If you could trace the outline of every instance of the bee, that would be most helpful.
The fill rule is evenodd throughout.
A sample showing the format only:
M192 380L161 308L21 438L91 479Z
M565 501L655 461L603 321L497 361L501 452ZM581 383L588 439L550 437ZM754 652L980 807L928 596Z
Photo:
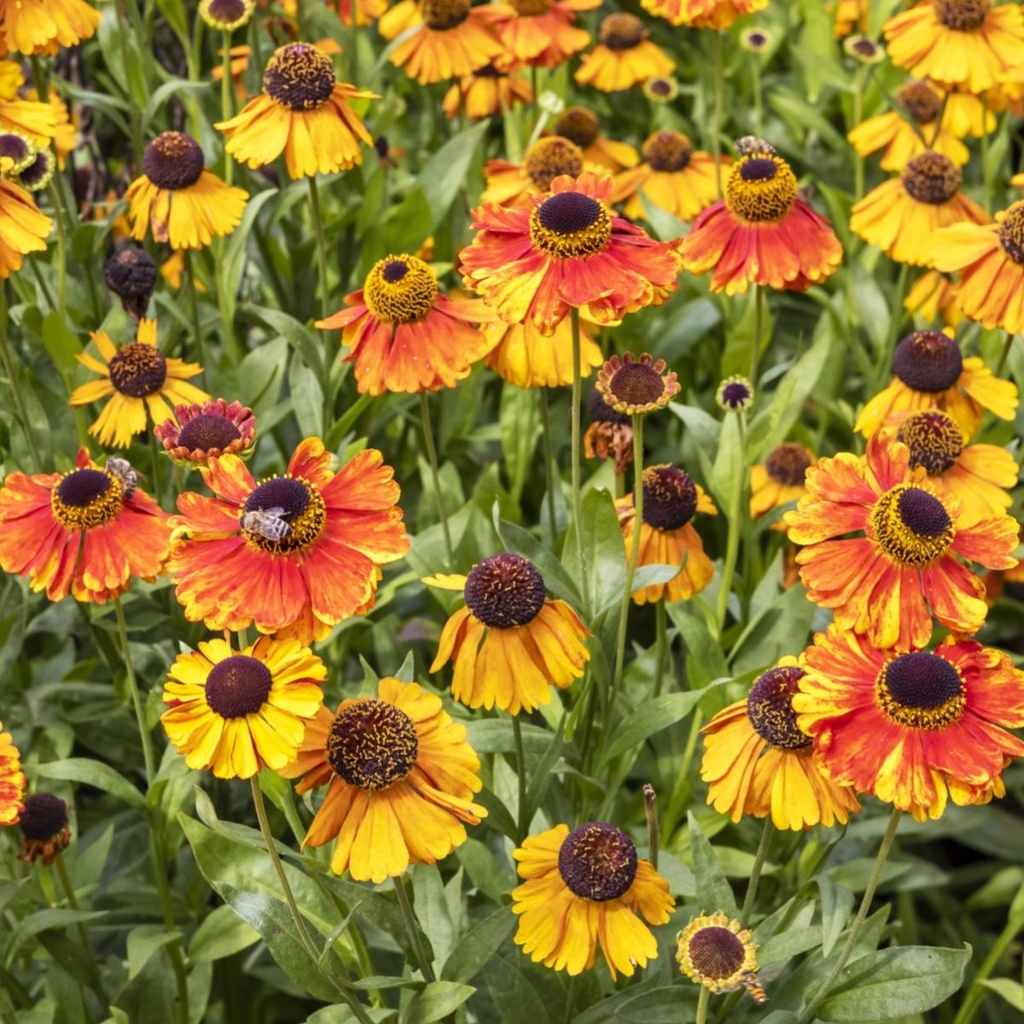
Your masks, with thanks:
M764 140L752 135L748 135L736 140L735 145L737 152L741 157L760 153L769 156L776 156L777 152L774 146Z
M259 509L245 512L241 517L240 525L243 530L260 536L274 542L279 542L291 532L291 526L282 518L285 513L284 508L275 506L267 509Z
M764 989L759 982L755 973L750 971L742 973L740 980L743 985L751 996L757 1003L762 1004L768 1001L768 996Z
M132 468L129 462L123 458L111 456L107 459L104 468L106 472L121 484L123 492L123 500L129 500L137 488L138 475Z

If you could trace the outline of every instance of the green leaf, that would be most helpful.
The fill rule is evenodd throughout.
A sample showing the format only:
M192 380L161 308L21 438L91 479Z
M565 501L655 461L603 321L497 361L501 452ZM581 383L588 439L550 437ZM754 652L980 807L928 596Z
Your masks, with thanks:
M555 596L563 598L577 609L581 606L581 595L575 582L556 555L526 530L521 527L500 518L498 503L495 502L493 512L494 525L499 537L509 552L521 555L533 563L544 577L546 586Z
M688 811L688 830L692 865L697 884L697 891L707 912L722 912L731 918L737 915L737 906L733 892L719 863L714 849L702 830L693 813Z
M607 1021L625 1024L687 1024L695 1019L698 989L691 985L666 985L662 979L651 978L599 1002L574 1018L576 1024L602 1024Z
M180 938L180 931L167 931L163 925L149 924L136 927L128 931L127 942L128 979L134 979L143 969L153 954L166 945Z
M718 639L711 632L706 621L682 602L673 602L666 605L669 616L681 635L687 650L686 668L689 683L692 688L706 687L715 680L732 677Z
M977 983L981 986L997 993L1017 1011L1024 1012L1024 986L1019 982L1006 978L984 979Z
M510 492L514 501L518 504L527 480L537 467L533 455L541 429L538 407L538 397L534 390L507 385L502 391L499 410L499 423L502 447Z
M172 98L180 99L187 95L199 95L211 89L211 81L192 82L186 79L172 78L155 89L150 95L142 114L142 128L147 128L166 101Z
M449 954L454 945L454 928L445 897L444 888L437 865L416 864L412 867L410 880L413 896L413 904L418 922L429 939L437 962L443 961Z
M45 347L58 369L65 374L69 373L77 364L75 356L83 351L81 344L68 327L65 319L58 311L54 310L47 314L43 321L41 335Z
M246 252L246 243L262 207L269 199L277 194L279 190L271 188L262 191L250 197L246 205L241 222L227 239L221 268L222 278L219 286L223 293L221 297L226 304L226 312L229 320L233 322L236 305L236 299L242 275Z
M35 773L44 778L87 784L117 797L141 812L146 813L147 805L144 795L113 768L101 762L83 758L70 758L60 761L34 766Z
M189 944L188 953L190 961L197 962L213 961L230 956L247 948L259 939L259 934L243 920L229 907L229 906L223 905L216 908L206 916L192 936Z
M646 701L617 727L615 738L606 750L601 763L606 763L660 731L671 726L687 716L708 689L664 694Z
M444 217L460 189L465 187L468 171L476 151L486 134L489 126L488 121L483 121L455 135L430 158L421 170L417 177L426 199L435 225Z
M818 876L815 880L820 891L822 911L822 955L827 958L831 953L843 930L848 919L854 903L854 894L844 887L838 886L827 876Z
M583 548L584 567L579 566L575 535L576 523L570 520L563 547L563 562L571 577L578 578L585 573L589 581L589 591L592 608L596 611L613 605L622 589L626 564L625 546L612 495L606 490L592 489L585 492L582 498L582 521L584 525Z
M468 982L486 965L492 956L516 927L517 919L508 907L501 907L482 920L478 922L465 933L447 958L441 973L441 978L448 981Z
M495 956L488 965L484 980L505 1024L552 1024L552 1017L536 990L519 968L499 956Z
M429 983L413 997L402 1019L405 1024L430 1024L452 1013L477 991L475 987L451 981L435 981Z
M971 947L966 944L964 949L937 948L918 946L897 947L878 951L859 958L844 971L842 983L826 998L818 1012L819 1018L829 1021L854 1022L875 1022L929 1010L941 1004L961 987L966 969L971 957Z

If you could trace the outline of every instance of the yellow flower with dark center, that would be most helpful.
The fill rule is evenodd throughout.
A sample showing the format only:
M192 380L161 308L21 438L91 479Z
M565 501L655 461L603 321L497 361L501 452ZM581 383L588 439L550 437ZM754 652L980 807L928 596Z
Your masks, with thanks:
M584 170L584 158L580 147L568 139L557 135L542 137L528 149L521 164L497 159L488 160L484 170L486 184L480 200L486 203L496 203L503 206L528 206L533 195L549 192L555 178L563 174L575 178Z
M255 0L200 0L198 11L201 18L212 29L230 33L248 23L255 9Z
M677 936L676 960L681 971L698 984L717 994L731 992L745 988L758 1003L767 1002L767 996L757 980L757 944L752 940L750 932L742 927L738 920L731 920L721 912L693 918Z
M934 330L914 331L902 339L896 347L893 360L894 378L886 388L867 403L858 416L853 429L870 438L891 414L907 411L919 412L933 407L953 417L967 439L976 431L986 409L1005 421L1014 419L1018 403L1018 391L1014 383L996 378L979 357L964 357L954 339L944 332Z
M146 429L148 413L150 423L160 423L174 416L173 407L178 404L203 403L211 396L186 381L202 372L202 367L162 355L157 345L157 324L155 320L141 320L136 340L116 348L108 335L101 331L93 332L91 336L102 360L85 353L75 357L87 368L100 375L102 379L81 385L72 394L70 402L73 408L109 398L96 421L88 430L105 446L128 447L134 437Z
M647 860L639 858L634 843L622 830L606 822L590 821L572 830L565 823L528 838L513 853L522 882L513 892L512 910L520 919L514 940L533 961L574 976L594 966L598 944L601 948L613 981L621 973L628 977L658 955L658 943L648 927L637 916L638 911L651 926L667 923L674 905L667 883Z
M577 12L592 10L601 6L600 0L508 0L500 5L502 15L495 20L494 27L499 40L507 52L516 60L530 66L554 68L584 48L590 41L590 34L574 25Z
M0 57L14 52L29 55L55 52L57 47L72 47L95 33L100 21L100 12L82 0L0 0Z
M652 77L671 75L677 64L659 47L648 39L648 33L640 19L626 12L616 12L605 17L600 25L598 45L585 56L574 76L578 85L591 85L607 93L631 88Z
M984 209L961 193L962 173L950 158L934 151L927 151L910 160L900 176L883 183L853 206L850 219L851 230L898 262L925 267L931 264L934 233L939 229L961 223L988 224L991 218Z
M605 138L601 133L601 126L598 117L589 109L579 106L566 108L555 123L554 134L568 139L579 147L586 165L595 165L613 174L627 167L634 167L639 161L639 157L633 146Z
M897 90L895 97L907 117L893 109L863 122L848 133L847 138L860 156L867 156L882 149L881 167L885 170L902 171L911 160L931 149L945 157L958 167L967 163L970 155L969 150L949 128L949 118L943 110L944 95L927 81L910 81ZM937 122L941 113L943 118L940 126Z
M604 364L598 375L597 389L609 406L616 411L632 416L646 414L665 407L680 390L675 371L665 372L668 366L663 359L654 360L648 353L642 353L638 360L631 352L626 352L621 359L615 354Z
M627 217L640 220L646 217L643 199L685 221L691 221L704 209L714 202L718 195L715 162L711 154L694 150L688 137L681 132L665 129L650 135L642 147L643 161L636 167L617 175L613 201L627 200L624 210ZM727 168L731 162L727 158L723 164Z
M160 718L170 740L192 769L210 769L217 778L250 778L266 766L277 772L295 760L308 724L323 705L322 685L328 673L322 661L297 641L260 637L254 644L236 652L226 640L215 639L199 643L199 650L179 654L169 671L162 698L169 708Z
M330 869L339 875L348 871L355 880L378 882L401 875L414 863L434 864L467 840L466 825L476 825L488 812L471 800L483 787L479 778L480 760L466 739L466 726L453 721L443 708L441 699L415 685L387 677L380 679L376 698L356 698L343 701L335 715L323 707L308 727L297 760L279 773L288 778L304 777L296 788L299 794L329 782L328 789L302 844L318 847L335 840Z
M37 147L28 137L20 132L3 132L0 136L0 172L7 174L17 174L32 163L35 157Z
M129 204L128 216L132 226L132 237L142 241L149 227L156 242L167 242L176 250L199 249L211 243L213 237L230 234L241 220L248 197L244 190L227 185L205 168L202 150L189 135L171 130L163 133L147 145L142 162L143 174L132 182L125 194Z
M297 42L279 47L267 62L263 78L263 93L253 99L234 117L214 126L227 135L226 151L240 162L255 169L272 162L284 152L288 173L294 179L346 170L362 161L361 142L372 146L373 140L362 121L348 103L352 99L377 98L376 94L337 82L333 63L327 54L312 44Z
M872 435L863 459L847 453L822 459L806 474L807 493L785 518L791 541L805 546L796 557L810 600L833 611L838 626L863 632L876 647L924 647L932 636L934 620L952 631L971 634L982 626L987 612L984 584L963 564L970 561L991 568L1009 568L1016 564L1017 524L1010 516L1000 515L973 523L964 516L962 502L931 484L923 467L911 469L908 446Z
M802 291L832 274L842 259L842 248L830 225L798 195L797 180L788 163L766 141L757 139L741 147L741 157L732 167L724 185L724 197L701 212L678 248L685 268L698 275L712 270L711 290L742 295L752 282L778 289Z
M5 178L0 178L0 280L6 279L11 272L21 269L24 255L31 252L41 252L46 250L45 240L52 227L52 220L40 211L29 193L23 188Z
M0 721L0 825L10 825L16 822L23 807L22 799L27 779L21 769L20 752L13 742L13 738L10 732L4 731L2 721Z
M393 65L403 68L409 76L426 85L471 74L475 70L506 55L505 48L493 33L492 26L504 16L501 7L490 4L473 7L470 0L422 0L420 21L409 26L413 31L390 52L389 59Z
M1024 332L1024 201L1019 201L996 215L995 223L959 224L936 233L931 240L931 261L938 270L958 274L960 279L953 289L953 298L968 317L981 323L988 328L1002 328L1011 334Z
M785 442L772 450L764 463L751 467L750 484L750 515L757 519L772 510L799 500L806 493L805 474L815 461L813 453L803 445L795 442ZM784 522L778 521L772 524L772 529L785 530Z
M495 61L475 70L471 74L461 77L458 83L451 86L443 98L442 109L449 118L456 118L461 104L468 119L477 120L500 115L518 105L532 102L534 95L531 83L512 72L506 62L497 57Z
M748 696L717 713L702 730L705 737L705 751L701 765L701 779L709 783L707 802L738 823L744 814L760 818L770 815L775 826L782 829L802 830L818 825L846 824L850 813L861 809L852 788L839 786L829 780L813 750L811 737L799 729L791 702L803 673L795 658L783 657L778 665L757 677Z
M883 26L890 58L896 66L904 67L919 78L928 78L944 86L964 84L971 93L980 94L995 85L1004 70L1024 66L1024 17L1017 3L994 4L989 0L927 0L908 10L894 15Z
M985 803L1006 791L1000 774L1011 758L1024 755L1024 742L1004 730L1024 726L1024 677L1006 654L973 641L948 638L931 653L920 649L877 647L866 637L831 625L799 658L804 673L793 701L799 728L813 737L820 760L834 782L874 796L910 813L919 821L940 817L950 797L956 805Z
M48 149L40 148L35 151L30 162L16 175L18 183L30 193L40 192L48 186L52 180L56 167L56 161L52 152Z
M437 672L449 661L454 662L452 696L472 708L495 706L514 715L523 710L530 712L551 701L551 685L563 689L582 676L590 654L583 642L590 634L578 616L565 601L547 598L543 577L533 564L519 555L507 553L484 558L466 575L440 575L423 581L442 589L463 591L466 604L449 618L442 631L431 672Z
M482 301L460 295L449 298L439 293L436 276L428 264L417 257L406 253L386 256L372 267L362 289L344 297L348 307L315 324L323 330L342 329L342 343L352 347L344 361L354 362L357 388L362 394L413 393L452 387L469 375L472 365L490 351L495 343L476 326L494 319L494 313Z
M654 584L634 593L633 600L638 606L664 598L668 601L684 600L703 590L713 578L714 568L692 523L695 513L714 515L718 512L704 490L682 469L665 464L647 467L643 473L643 502L640 544L637 565L659 564L680 567L679 573L666 583ZM636 521L633 494L615 501L626 552L631 551Z
M50 793L37 793L25 798L23 808L17 820L21 833L22 852L18 858L26 863L41 859L44 865L48 866L70 845L71 833L69 817L69 807L66 801Z

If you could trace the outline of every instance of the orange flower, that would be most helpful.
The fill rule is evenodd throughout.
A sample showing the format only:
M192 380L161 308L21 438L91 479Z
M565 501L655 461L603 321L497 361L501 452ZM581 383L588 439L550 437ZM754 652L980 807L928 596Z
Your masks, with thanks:
M77 600L102 603L125 592L134 576L151 581L161 573L171 545L171 520L150 497L137 488L134 473L124 459L110 458L103 468L91 462L83 447L76 458L76 469L64 474L8 474L0 493L0 568L29 578L32 591L45 591L49 600L58 601L72 593Z
M0 825L10 825L15 823L24 805L22 800L26 783L25 775L21 770L19 749L14 745L11 733L4 731L2 721L0 721Z
M100 12L83 0L0 0L0 57L14 52L29 55L44 53L55 53L57 47L70 47L95 34L100 21Z
M814 454L803 445L795 442L786 442L773 449L763 464L751 466L750 483L750 513L753 518L758 518L770 511L800 499L806 493L805 478L806 472L814 463ZM772 524L773 529L785 530L785 526L780 520Z
M211 630L243 630L253 623L259 631L299 639L302 644L325 638L336 623L372 608L382 565L399 559L409 547L397 501L400 491L380 452L369 448L359 453L336 474L327 469L331 457L318 437L302 441L289 462L287 473L257 483L239 457L225 454L200 471L214 498L186 491L178 500L177 532L182 537L168 564L188 621L204 621Z
M1006 791L1000 774L1011 758L1024 755L1024 742L1004 730L1024 726L1024 674L1015 669L1008 655L973 641L948 638L931 653L921 650L901 651L873 645L868 638L845 631L833 624L799 658L804 672L792 701L799 729L812 736L822 762L833 782L873 795L913 815L917 821L941 817L949 798L957 805L985 803Z
M602 21L599 33L599 44L585 56L574 77L578 85L590 85L607 93L631 88L649 78L670 75L677 65L664 51L648 39L649 34L640 20L631 14L619 12L608 16Z
M641 7L650 13L666 19L673 25L691 25L698 28L728 29L738 17L754 13L766 9L770 0L641 0Z
M481 197L481 203L496 203L505 207L530 206L532 196L549 192L555 178L565 174L575 179L584 170L584 159L581 149L573 142L556 134L539 138L528 150L520 164L498 159L488 160L484 168L486 185Z
M453 386L468 375L472 364L483 357L494 344L474 325L493 318L493 312L478 300L464 298L448 299L439 293L435 274L425 262L406 253L378 260L367 277L363 289L344 297L350 307L316 323L322 329L343 328L342 342L353 348L344 361L354 361L358 392L378 396L386 391L413 393Z
M585 47L590 41L589 33L573 25L578 11L592 10L601 6L601 0L510 0L499 4L500 14L493 23L499 40L507 52L517 60L531 66L554 68Z
M982 627L987 611L983 585L964 563L975 562L990 568L1008 568L1016 564L1017 523L1005 514L968 525L960 500L938 492L923 468L911 469L908 446L876 435L869 440L865 458L842 452L834 458L823 458L807 474L807 494L785 518L791 541L805 546L796 557L810 600L833 611L838 627L864 632L875 646L907 649L926 645L933 631L932 618L950 630L970 634Z
M465 285L478 291L504 321L517 324L529 319L548 336L573 308L579 308L584 316L600 324L617 322L624 314L664 300L675 287L680 265L673 247L653 240L641 229L614 215L609 205L613 180L585 171L576 179L564 175L552 181L552 193L531 198L531 206L508 210L491 203L474 212L474 227L480 231L461 255Z
M768 143L756 139L733 166L724 186L724 198L702 211L679 247L685 269L699 275L712 270L711 290L743 295L751 283L800 292L834 273L842 258L842 248L828 221L817 214L797 193L797 180L789 166Z
M460 79L459 83L450 87L442 102L442 109L449 118L457 117L460 105L464 106L466 117L472 121L502 115L517 105L532 102L534 94L529 82L513 73L499 58Z

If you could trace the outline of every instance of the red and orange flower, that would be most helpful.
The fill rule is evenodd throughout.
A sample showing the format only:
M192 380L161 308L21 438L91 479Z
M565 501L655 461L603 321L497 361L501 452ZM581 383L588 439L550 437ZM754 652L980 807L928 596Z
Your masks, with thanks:
M156 502L137 487L135 474L124 459L110 458L103 467L91 462L85 449L81 448L71 472L27 475L19 472L8 474L0 493L0 568L29 578L32 591L45 591L49 599L57 602L71 593L78 600L102 603L123 593L135 576L152 582L162 571L171 546L172 523Z
M342 329L342 343L352 347L344 361L354 362L357 391L375 396L388 392L416 393L453 387L469 374L472 364L486 355L495 343L474 326L494 318L493 312L481 301L464 297L450 299L440 294L435 274L425 261L409 254L391 255L377 262L368 275L363 288L345 297L347 308L315 324L321 329Z
M931 485L923 466L912 470L908 446L876 435L869 439L866 456L860 458L848 453L821 459L807 474L807 494L785 518L790 540L805 546L797 555L801 578L812 601L833 610L837 626L863 633L879 648L899 647L904 650L927 645L933 631L932 619L954 632L972 634L982 626L987 612L984 586L964 563L977 563L990 568L1009 568L1016 564L1017 524L1011 516L1002 515L969 524L964 517L962 502Z
M495 31L506 52L522 63L532 66L554 68L587 46L591 34L575 26L576 12L592 10L601 6L601 0L508 0L499 4L500 12L494 23Z
M738 17L758 12L767 8L769 0L641 0L641 7L650 13L666 19L673 25L689 25L699 28L728 29Z
M1024 726L1024 674L1015 668L1008 655L970 640L947 639L932 652L873 646L869 639L831 625L799 659L804 672L792 701L799 729L814 738L815 748L833 782L873 795L913 815L917 821L940 817L950 799L957 805L984 803L1005 792L1001 774L1011 758L1024 755L1024 742L1005 730Z
M397 560L409 549L392 469L384 465L381 452L366 448L334 474L328 467L331 457L318 437L301 442L290 460L286 474L256 482L240 458L231 454L222 456L200 471L214 498L186 491L178 500L177 532L181 538L168 564L188 621L204 621L210 629L242 630L254 623L259 631L299 639L303 644L325 638L336 623L372 608L382 565Z
M478 291L501 319L513 324L529 320L548 336L574 307L585 317L602 324L618 322L624 314L664 300L676 287L680 264L673 247L653 240L641 229L616 216L609 205L614 180L585 171L576 179L564 175L553 180L551 194L532 198L530 207L506 209L491 203L475 211L473 227L479 232L461 255L465 285Z

